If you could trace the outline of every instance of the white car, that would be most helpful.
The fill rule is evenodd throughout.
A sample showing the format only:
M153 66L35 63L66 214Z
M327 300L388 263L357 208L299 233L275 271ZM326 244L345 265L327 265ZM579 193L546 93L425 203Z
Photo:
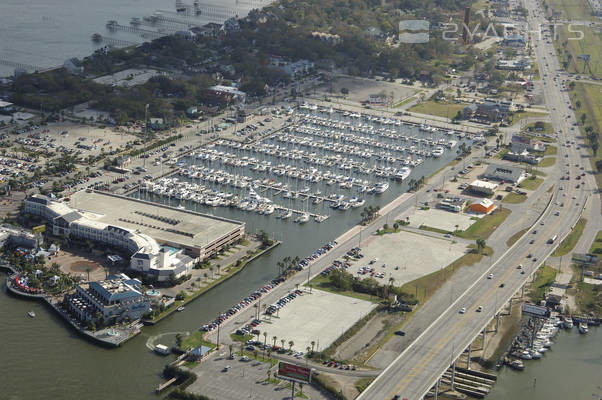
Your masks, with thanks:
M464 314L466 312L466 308L464 307L462 307L459 311L460 314Z
M490 273L487 278L489 279L493 279L494 275L491 273Z

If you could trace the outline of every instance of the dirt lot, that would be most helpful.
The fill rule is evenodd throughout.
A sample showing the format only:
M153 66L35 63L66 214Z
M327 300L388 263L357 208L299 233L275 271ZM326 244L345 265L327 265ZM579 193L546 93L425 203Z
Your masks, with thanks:
M70 249L66 251L61 249L58 255L50 258L48 262L52 263L57 262L61 267L61 271L83 279L88 281L88 269L89 271L89 280L92 281L104 280L109 270L109 267L105 257L101 256L95 256L91 254L87 254L83 251ZM116 269L111 272L118 272Z
M387 234L381 236L373 236L361 245L364 256L360 261L354 262L347 271L356 276L367 278L371 274L358 275L358 270L362 267L368 266L374 269L375 274L374 278L383 283L388 283L390 277L394 278L393 285L399 286L423 276L439 270L465 254L466 244L454 243L450 240L431 237L425 235L403 231L395 233ZM382 279L375 276L379 273L383 274ZM373 264L369 265L370 260L376 260Z
M370 94L377 94L382 93L388 96L393 92L393 99L392 103L396 104L415 93L415 90L405 86L396 83L366 79L346 77L342 77L333 82L332 86L333 94L341 95L341 89L345 88L349 90L349 94L347 95L347 99L353 102L360 103L368 100ZM321 88L325 95L329 95L330 87L328 83L327 86Z

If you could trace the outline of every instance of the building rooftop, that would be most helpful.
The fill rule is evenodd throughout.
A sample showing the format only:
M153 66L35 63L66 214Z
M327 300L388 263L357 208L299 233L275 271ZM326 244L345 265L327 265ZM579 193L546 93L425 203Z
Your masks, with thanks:
M480 180L475 180L469 185L471 186L480 188L484 188L488 189L493 190L497 189L498 185L498 184L490 182L488 182Z
M226 219L175 208L131 198L95 191L81 191L71 195L69 205L74 208L79 210L90 220L139 231L163 243L172 243L194 248L204 246L232 232L241 226L241 222Z
M490 179L494 179L502 181L514 182L514 183L519 181L524 172L522 168L509 165L495 164L490 164L485 171L482 176Z

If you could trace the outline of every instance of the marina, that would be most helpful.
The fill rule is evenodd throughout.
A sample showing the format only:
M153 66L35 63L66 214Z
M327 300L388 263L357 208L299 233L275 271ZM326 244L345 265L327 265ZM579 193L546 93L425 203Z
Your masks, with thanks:
M463 132L407 123L399 119L357 114L304 104L290 116L291 124L257 142L249 143L219 139L179 160L173 159L166 163L178 166L175 173L157 180L143 182L133 196L138 198L220 215L236 215L240 212L269 216L277 220L302 224L309 222L321 223L336 215L343 215L348 211L376 203L376 199L390 190L395 194L402 192L414 181L428 174L434 165L444 164L439 160L456 158L459 147L481 138L469 137ZM237 211L224 214L218 208Z

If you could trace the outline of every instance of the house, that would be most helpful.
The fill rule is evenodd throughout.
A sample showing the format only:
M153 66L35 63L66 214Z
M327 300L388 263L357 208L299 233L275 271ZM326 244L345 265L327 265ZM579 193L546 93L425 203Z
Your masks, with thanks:
M67 59L64 63L63 66L69 73L74 74L83 74L84 70L83 64L82 63L79 59L74 57L74 58Z
M0 100L0 113L5 114L9 114L13 112L14 111L14 107L13 103L8 102Z
M524 178L524 170L521 168L507 165L495 164L490 164L481 176L484 178L500 181L506 183L511 183L516 184L521 182Z
M458 197L452 197L450 198L446 198L437 204L437 208L439 208L447 211L456 212L461 212L464 208L466 204L466 200L462 198Z
M469 206L469 210L475 213L482 214L488 214L493 211L496 207L495 205L490 199L484 198L485 199L480 199L478 202L474 203Z
M228 102L242 103L244 104L246 100L246 93L237 89L237 88L230 86L219 85L215 85L208 90L219 96L222 96L230 100Z
M526 150L528 151L543 152L546 150L546 145L542 142L538 140L535 140L527 136L517 135L513 135L511 141L511 151L518 153L521 153Z
M542 158L529 153L526 149L521 152L508 151L501 157L505 160L517 162L524 162L533 165L538 164L541 159Z
M123 155L125 156L121 156L117 157L115 161L117 166L121 168L125 167L131 163L131 157L127 155Z
M484 195L486 196L490 196L494 194L498 187L498 184L481 180L475 180L468 186L467 190L476 194Z
M477 105L477 109L475 115L477 118L491 122L496 122L502 120L508 114L511 102L504 101L500 101L487 99L484 102Z
M524 37L524 36L516 34L507 34L509 35L505 35L502 41L502 45L517 48L522 48L526 47L526 41Z
M387 100L387 99L385 94L370 94L368 99L368 103L370 104L381 105L386 104Z
M128 320L137 320L150 311L150 300L142 291L142 285L139 280L130 278L124 274L118 275L108 275L107 280L78 284L75 293L66 295L63 302L69 313L73 315L79 320L83 322L91 321L97 323L101 320L105 323L113 323Z

